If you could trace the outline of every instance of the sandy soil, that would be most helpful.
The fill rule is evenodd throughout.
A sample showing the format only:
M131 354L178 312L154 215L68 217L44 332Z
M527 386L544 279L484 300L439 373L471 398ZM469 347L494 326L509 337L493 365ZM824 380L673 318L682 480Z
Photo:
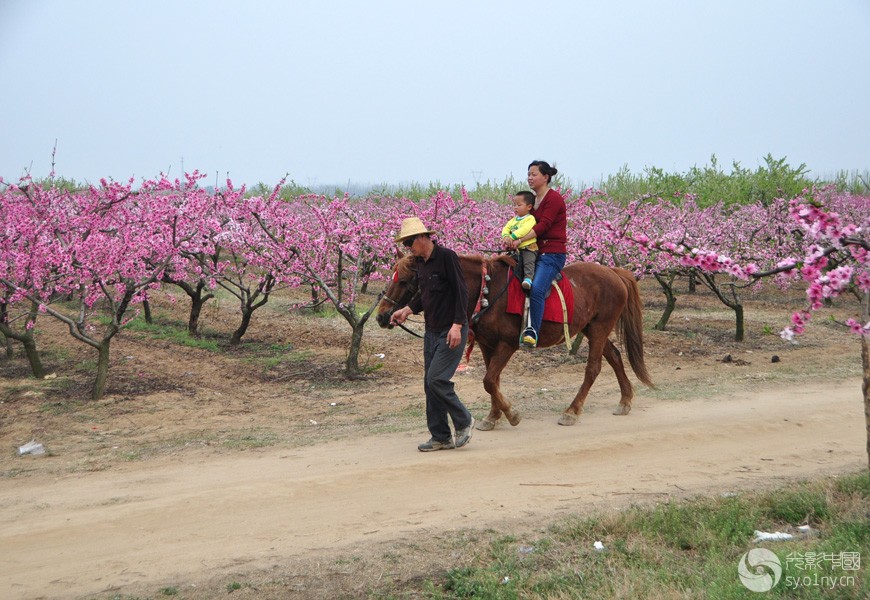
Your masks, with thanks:
M466 449L423 454L415 446L427 437L419 397L419 343L396 332L369 330L366 350L384 363L366 382L345 382L333 373L344 352L324 336L324 327L343 335L340 322L283 317L252 333L248 350L213 354L134 334L121 339L114 351L110 395L100 402L87 401L87 377L72 374L63 394L20 376L21 364L3 363L0 440L8 450L0 459L0 588L14 598L73 598L112 593L156 593L164 585L190 590L226 573L294 570L294 564L355 554L398 540L422 539L462 528L489 528L509 532L569 515L702 494L707 495L773 486L783 481L856 471L867 466L858 345L842 333L822 325L797 348L758 332L788 315L781 304L757 305L749 342L730 343L729 314L703 298L683 303L669 332L647 331L647 362L658 389L638 388L633 412L624 418L610 415L619 397L613 374L604 369L577 427L561 427L554 423L577 389L583 362L554 349L523 355L506 369L502 385L525 417L516 429L503 422L492 432L477 432ZM297 352L316 339L325 344L316 355L263 368L255 349L292 335ZM478 357L456 380L458 390L478 419L487 413ZM33 438L46 443L49 456L17 456L16 447ZM46 322L46 336L56 335L75 357L56 361L58 369L69 368L80 350Z

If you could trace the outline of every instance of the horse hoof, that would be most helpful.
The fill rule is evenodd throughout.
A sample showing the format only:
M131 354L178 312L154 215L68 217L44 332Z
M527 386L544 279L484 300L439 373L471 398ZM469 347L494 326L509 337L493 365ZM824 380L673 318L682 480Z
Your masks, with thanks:
M578 417L571 413L566 412L561 415L558 421L558 425L568 426L572 426L577 423Z
M488 431L492 430L495 426L495 422L492 421L487 418L485 418L479 421L478 421L475 427L477 430L484 431Z
M631 407L630 405L619 404L612 414L614 415L621 416L629 414Z
M512 409L506 411L505 415L509 423L513 426L517 426L520 422L522 418L520 412Z

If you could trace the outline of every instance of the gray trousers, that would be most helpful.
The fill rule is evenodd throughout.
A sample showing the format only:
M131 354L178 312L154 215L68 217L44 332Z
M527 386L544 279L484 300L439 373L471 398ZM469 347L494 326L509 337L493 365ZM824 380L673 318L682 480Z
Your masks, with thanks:
M537 256L538 252L533 250L521 249L519 251L521 256L523 271L523 276L533 281L534 277Z
M424 388L426 399L427 426L433 439L442 442L450 441L452 435L448 419L448 413L456 430L470 426L472 418L470 413L454 391L454 385L451 380L461 360L468 339L468 324L462 327L462 341L455 348L450 349L446 341L447 331L438 333L426 331L424 335Z

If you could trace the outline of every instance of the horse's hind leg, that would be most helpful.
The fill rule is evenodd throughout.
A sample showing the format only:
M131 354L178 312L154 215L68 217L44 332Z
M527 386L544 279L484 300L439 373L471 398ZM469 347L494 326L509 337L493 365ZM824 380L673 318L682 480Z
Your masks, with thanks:
M626 374L620 352L612 342L608 339L604 347L603 355L614 371L618 380L621 394L621 398L619 403L613 413L615 415L626 415L630 412L633 395L633 388Z
M485 390L491 395L491 409L489 414L476 425L477 429L484 431L492 430L503 413L512 426L518 425L521 419L520 413L512 408L511 404L505 398L500 390L500 375L515 350L508 345L503 343L498 345L494 351L481 348L486 368L486 373L483 381Z
M579 390L573 401L558 420L558 424L568 426L576 424L590 389L601 370L601 361L609 331L593 324L589 326L586 332L589 342L588 356L583 381Z

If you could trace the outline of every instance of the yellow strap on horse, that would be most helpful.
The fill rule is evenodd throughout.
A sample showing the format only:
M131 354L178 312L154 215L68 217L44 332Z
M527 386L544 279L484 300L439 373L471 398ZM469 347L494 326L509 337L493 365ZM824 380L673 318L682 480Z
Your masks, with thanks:
M570 332L569 332L567 308L564 296L557 282L553 280L552 285L558 294L562 306L563 316L564 337L566 346L569 352L571 351Z

